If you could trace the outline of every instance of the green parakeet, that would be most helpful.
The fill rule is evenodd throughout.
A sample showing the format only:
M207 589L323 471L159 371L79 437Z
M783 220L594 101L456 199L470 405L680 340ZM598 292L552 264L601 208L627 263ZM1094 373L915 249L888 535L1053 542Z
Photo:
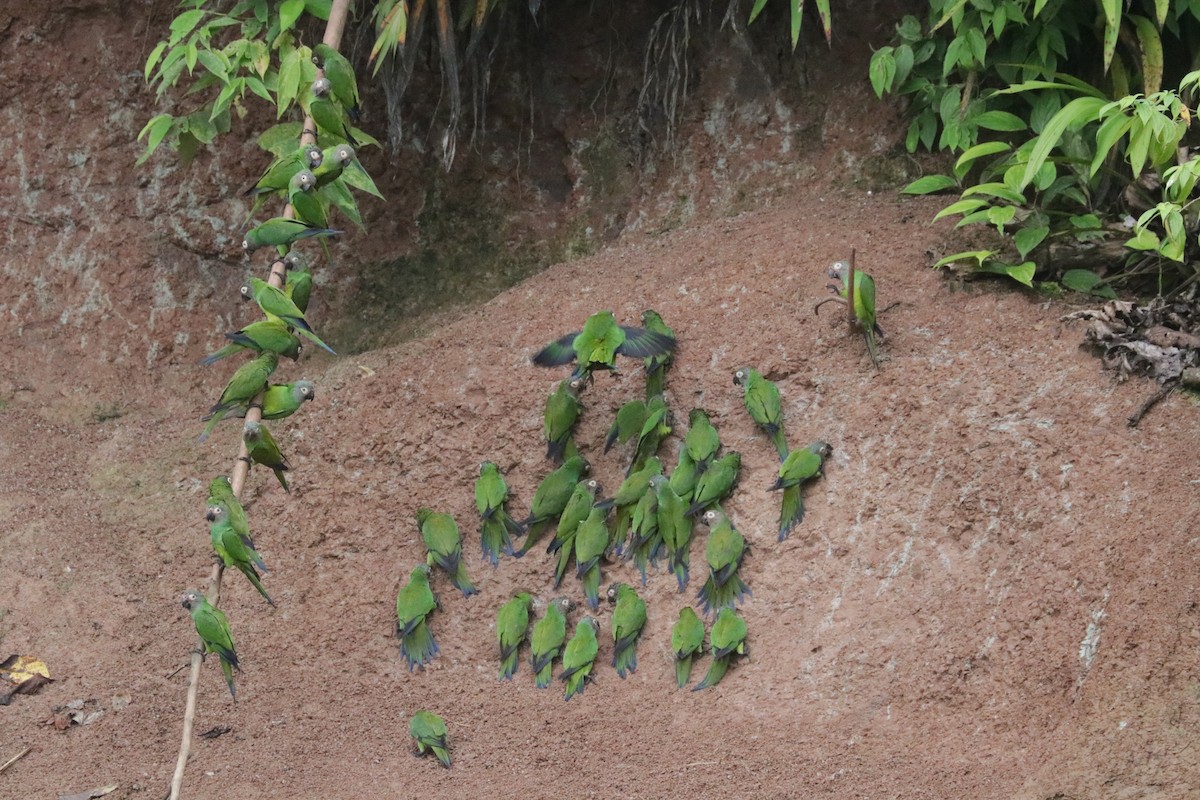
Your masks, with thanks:
M407 662L410 673L415 667L425 665L439 652L439 648L428 626L428 615L438 606L429 585L430 565L423 563L412 569L409 580L398 592L396 603L396 636L401 639L401 651Z
M685 606L681 611L672 631L671 641L674 658L677 687L681 688L685 686L690 678L692 668L693 658L702 651L705 629L702 621L690 606Z
M712 652L712 662L702 682L693 688L693 692L717 685L726 672L731 662L736 656L746 654L747 650L746 645L747 627L743 618L730 608L724 608L719 611L710 632L710 648Z
M345 109L337 102L331 99L318 98L311 101L309 105L309 112L315 122L321 139L344 140L355 146L361 144L355 136L349 115Z
M296 220L315 228L328 228L329 224L328 207L326 201L315 191L317 186L317 177L312 171L302 170L293 177L289 185L288 200L292 207Z
M247 231L242 243L243 250L249 254L260 248L271 246L279 248L280 256L286 252L286 248L296 242L306 238L335 236L344 232L340 230L316 227L299 220L275 217Z
M323 43L313 46L313 62L323 71L325 78L329 80L332 97L345 108L352 118L357 117L360 100L354 70L348 59L335 49Z
M662 441L671 433L670 414L663 398L660 394L652 398L646 404L646 418L638 435L634 453L630 464L626 471L626 476L643 468L647 461L656 454Z
M255 185L243 193L249 196L257 196L286 191L292 178L299 171L316 169L322 162L322 151L315 145L304 145L296 150L277 158L271 163Z
M195 589L189 589L182 595L181 602L184 608L190 611L196 630L202 642L203 653L217 653L224 676L231 695L236 703L236 691L233 674L234 670L241 671L227 618L221 610L211 605L203 594Z
M418 711L412 717L409 724L409 731L415 742L417 755L423 755L428 751L433 753L441 764L445 767L451 767L451 756L449 751L448 734L446 724L440 716L428 711Z
M803 485L823 474L823 462L832 452L831 445L822 441L815 441L806 447L792 451L780 466L778 478L772 486L772 490L783 490L778 533L778 542L787 538L793 528L803 520L805 511L802 494Z
M708 415L703 409L693 408L689 414L689 429L684 440L684 446L687 453L695 465L697 474L704 472L715 457L721 446L718 433L712 424Z
M580 456L575 456L566 459L562 465L548 474L539 484L532 499L530 515L519 524L528 532L521 549L513 554L520 559L540 539L542 535L559 516L565 507L576 485L589 470L588 462Z
M429 508L420 508L417 512L417 521L422 538L426 546L428 563L439 567L449 575L452 583L467 597L479 591L470 581L461 557L461 536L458 526L451 515L434 511Z
M559 464L566 458L579 454L572 437L574 428L579 417L581 409L579 401L579 380L564 380L559 383L555 391L548 398L545 406L543 431L547 444L547 458Z
M687 511L689 516L694 516L728 496L736 485L740 470L740 453L732 451L713 462L707 470L697 478L692 498L692 502Z
M623 404L616 413L615 418L606 435L604 450L605 454L618 442L623 444L639 434L646 420L646 403L642 400L636 399Z
M534 356L533 362L541 366L555 366L577 362L571 378L590 379L594 370L614 370L616 355L638 358L645 358L670 352L676 347L674 337L636 327L618 325L611 311L603 311L589 317L581 331L568 334L551 343Z
M706 560L709 566L709 576L697 595L702 602L705 615L722 608L732 608L751 592L738 573L746 548L744 537L734 528L724 512L712 508L703 515L703 521L711 528L706 545Z
M535 675L536 688L547 688L551 683L553 661L561 652L566 636L566 616L572 604L568 598L560 597L554 599L547 608L545 615L534 626L530 639L531 665Z
M671 488L684 500L690 505L699 473L698 466L692 458L686 447L682 447L679 452L677 463L669 478Z
M276 605L261 583L259 569L266 573L267 569L248 534L240 532L231 519L230 508L222 501L211 498L206 510L206 519L210 524L210 541L215 554L220 558L226 568L234 568L243 574L269 605Z
M878 370L877 336L882 337L883 333L876 320L875 293L875 284L873 278L866 273L856 269L854 273L853 286L853 300L850 299L850 287L849 282L850 264L846 261L837 261L830 267L829 277L839 280L842 285L838 289L840 296L853 304L854 314L862 331L873 366Z
M309 380L301 380L287 384L270 384L261 397L262 420L275 420L290 416L305 402L315 398L315 385ZM245 417L249 406L248 402L246 405L236 406L226 411L211 413L203 419L209 423L198 441L204 441L218 422L224 417L237 418Z
M592 610L597 610L599 601L599 588L602 576L601 559L607 548L609 540L609 532L605 522L606 510L593 507L588 516L578 527L575 536L575 550L577 566L577 575L581 581L587 603Z
M289 269L283 291L286 297L291 300L302 313L306 313L308 308L313 286L313 278L312 273L306 270Z
M786 457L788 450L783 425L780 394L777 386L752 368L744 367L734 372L733 383L744 388L744 403L752 419L771 439L781 461Z
M663 395L665 384L665 375L673 360L673 350L668 352L648 357L644 361L646 377L646 400ZM647 310L642 313L641 321L645 330L664 335L672 340L676 339L674 330L666 325L659 314L652 310Z
M568 643L563 654L563 670L559 677L566 684L565 695L566 700L583 691L586 683L590 676L598 651L598 641L597 637L599 626L596 620L590 617L584 617L576 626L574 635Z
M328 148L324 151L322 164L312 172L316 179L315 188L319 189L324 187L341 177L345 169L353 163L356 157L353 148L348 144L342 144Z
M205 506L223 505L227 511L229 523L238 534L253 545L245 512L237 497L234 495L230 481L226 476L217 476L210 482L209 495Z
M647 580L647 568L651 561L656 561L662 545L662 538L658 526L658 504L656 491L647 490L634 507L631 517L631 533L626 552L640 572L643 587Z
M613 583L607 591L609 602L616 603L611 620L611 625L614 647L612 663L621 679L637 670L637 643L646 622L646 602L640 598L632 587L624 583Z
M205 441L218 422L237 408L248 408L252 400L265 390L270 376L276 368L279 356L273 353L263 353L244 364L235 371L217 403L209 411L208 422L198 441Z
M265 314L278 318L330 353L336 355L334 351L317 336L304 317L304 313L283 291L256 277L251 277L248 283L241 287L241 297L246 301L253 299Z
M485 561L490 560L494 568L498 566L499 552L512 553L511 537L521 532L520 526L510 515L505 506L509 496L509 489L497 465L489 460L480 464L480 474L475 484L476 506L481 518L480 527L481 548Z
M650 487L651 477L662 474L662 465L657 457L650 457L644 467L626 478L613 496L595 504L602 509L615 508L614 526L610 530L610 540L607 552L622 552L629 526L633 509Z
M526 638L529 626L529 612L533 597L529 593L520 592L499 608L497 615L496 629L500 652L500 662L499 680L511 679L518 667L519 648Z
M246 420L243 427L243 439L247 448L249 462L262 465L272 470L280 484L286 492L290 493L290 488L284 474L290 468L276 441L268 428L257 421Z
M271 353L296 360L299 356L301 348L300 340L281 321L268 319L255 322L237 331L225 333L225 336L231 343L210 354L200 361L202 365L210 365L226 357L248 350L258 353Z
M586 520L591 511L597 495L601 490L599 483L593 479L579 481L560 515L555 536L546 549L549 554L558 554L555 572L555 588L559 587L575 550L575 539L578 527Z
M657 476L651 479L658 500L658 528L668 559L668 567L677 579L679 591L683 591L688 583L689 577L690 548L693 530L693 519L687 514L688 506L670 487L668 479L663 476Z

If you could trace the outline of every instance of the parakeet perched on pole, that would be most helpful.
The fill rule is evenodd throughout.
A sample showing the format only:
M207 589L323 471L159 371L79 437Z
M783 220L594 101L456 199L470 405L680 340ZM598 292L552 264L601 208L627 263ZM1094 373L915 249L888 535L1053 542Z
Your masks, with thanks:
M274 602L262 585L259 570L268 571L248 534L239 532L231 519L230 508L221 500L211 497L206 510L206 519L210 524L210 541L215 554L220 558L226 568L234 568L243 574L266 601L270 605L274 606Z
M438 566L449 575L452 583L467 597L479 591L470 581L461 557L461 534L453 517L448 514L436 512L429 508L420 508L417 512L417 520L420 532L427 549L427 558L430 566Z
M237 331L226 333L225 336L231 343L208 355L200 363L204 365L210 365L228 356L248 350L258 353L272 353L295 360L299 357L301 347L299 339L283 322L277 319L269 319L255 322Z
M221 610L211 605L203 593L195 589L189 589L181 596L181 602L184 608L190 611L196 631L202 640L203 653L217 653L226 683L231 695L236 703L236 690L233 674L234 670L240 671L240 667L226 616Z
M595 370L614 370L616 355L637 358L645 358L672 352L675 346L674 337L636 327L618 325L611 311L603 311L589 317L581 331L568 334L549 344L533 357L533 363L542 366L555 366L577 362L571 378L589 380Z
M840 287L833 287L845 301L851 305L856 320L863 334L868 352L874 368L878 369L878 359L877 336L882 338L883 332L876 320L875 291L875 283L872 277L866 273L852 268L852 261L837 261L830 267L829 276L840 281ZM853 280L849 277L853 271Z
M296 242L307 238L336 236L344 231L318 227L299 220L277 217L266 221L246 232L242 244L243 249L248 255L261 247L275 246L278 250L280 255L284 255L288 247Z
M321 42L313 46L313 61L323 72L325 77L330 83L330 92L334 100L343 106L353 119L357 117L360 100L354 70L349 60L334 48Z
M241 297L246 301L253 299L268 317L276 317L330 353L336 355L334 351L318 337L306 320L304 314L292 300L288 298L285 292L256 277L251 277L248 282L241 287Z
M476 506L481 518L480 527L481 548L485 560L490 560L493 566L498 566L499 552L512 553L512 545L511 536L521 533L521 527L510 515L506 507L509 491L506 483L497 465L489 460L480 464L480 475L475 484Z
M780 393L777 386L752 368L744 367L734 372L733 383L744 388L744 404L753 420L771 439L781 461L787 456L788 448L784 432Z
M832 453L832 448L827 442L816 441L806 447L792 451L780 466L778 480L771 486L772 490L783 490L778 532L778 542L787 538L793 528L803 520L805 510L801 492L804 484L822 475L824 460Z
M243 427L243 439L247 448L248 458L251 463L258 463L272 470L280 484L286 492L290 493L290 488L284 474L290 467L269 429L261 423L253 420L246 420Z
M236 409L247 409L253 398L267 389L268 382L278 363L278 355L271 353L263 353L244 364L235 371L216 404L211 407L207 418L208 422L198 441L204 441L219 421L230 414Z

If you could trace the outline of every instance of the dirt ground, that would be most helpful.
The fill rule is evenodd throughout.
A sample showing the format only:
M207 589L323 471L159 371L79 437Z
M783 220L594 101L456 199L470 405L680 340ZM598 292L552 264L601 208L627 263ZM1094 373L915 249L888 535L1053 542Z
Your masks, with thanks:
M292 463L293 495L256 470L245 499L278 608L268 608L241 576L227 576L223 598L243 665L234 706L212 661L203 669L196 730L231 729L194 743L184 796L235 798L387 796L479 797L1173 798L1195 796L1200 782L1200 612L1197 607L1200 413L1194 401L1176 393L1131 431L1124 419L1152 390L1144 382L1114 383L1078 345L1081 331L1058 321L1067 305L990 283L958 285L927 268L946 229L927 226L937 202L851 188L823 173L841 144L835 135L753 212L706 216L674 232L633 231L595 256L556 266L475 307L439 314L434 332L396 347L336 358L310 353L278 374L317 382L317 400L274 428ZM205 581L211 556L203 513L208 480L229 469L238 431L232 422L198 446L199 416L232 366L195 366L216 331L253 317L220 294L238 281L219 265L198 271L187 295L144 278L150 264L130 263L131 244L101 249L87 229L40 216L6 223L7 254L0 334L0 654L34 653L47 663L56 682L0 710L0 764L28 745L31 753L0 774L0 798L51 797L117 783L113 798L163 797L180 743L187 656L196 639L178 594ZM741 571L754 593L743 607L752 653L715 688L698 693L674 688L669 628L703 581L703 535L692 543L692 582L683 595L663 569L641 590L650 610L636 673L621 681L610 666L609 609L601 608L601 653L594 683L573 700L533 687L526 650L514 682L496 683L495 609L517 590L553 598L550 559L540 549L493 569L480 557L471 489L481 460L498 462L523 513L547 466L540 432L543 400L567 371L531 366L533 352L603 308L630 323L652 306L677 330L680 346L666 389L680 435L691 407L708 409L726 447L743 453L743 478L727 509L753 548ZM413 516L425 504L454 514L465 534L465 562L481 593L465 599L436 574L442 608L431 619L442 652L425 671L408 672L391 635L396 588L424 553ZM807 490L808 516L787 542L776 543L775 453L744 412L732 371L754 365L782 389L788 439L795 447L821 437L835 448L824 479ZM877 282L887 340L879 373L833 308L815 317L829 263L853 249ZM643 390L633 362L588 389L578 440L603 485L616 488L626 453L600 447L615 408ZM422 707L446 717L456 764L449 770L411 755L407 717ZM93 327L66 324L98 294L69 270L83 247L109 270L98 278L113 301ZM63 271L24 289L21 258L32 258L34 228L60 242ZM92 723L60 731L45 723L56 709L78 698L105 712ZM37 142L84 133L44 121L7 133ZM23 215L48 208L21 172ZM123 200L122 232L135 229L142 207ZM628 564L612 564L604 581L636 579ZM57 292L82 304L70 314L52 305ZM680 438L672 435L660 454L674 464ZM86 92L66 86L61 96L91 102Z

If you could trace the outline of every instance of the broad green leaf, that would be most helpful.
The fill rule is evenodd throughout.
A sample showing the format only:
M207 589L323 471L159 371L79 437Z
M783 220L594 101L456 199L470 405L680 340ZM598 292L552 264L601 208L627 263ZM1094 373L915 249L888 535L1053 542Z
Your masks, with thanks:
M1096 114L1105 102L1096 97L1077 97L1069 102L1052 117L1038 137L1032 151L1021 183L1022 188L1030 183L1037 172L1048 157L1051 150L1058 145L1067 128L1075 128L1095 119Z
M217 52L205 49L198 52L198 60L200 64L223 83L228 83L229 62L222 55Z
M953 178L943 175L928 175L914 181L900 191L905 194L923 195L945 190L956 186L957 182Z
M285 51L281 57L281 62L279 70L279 80L277 116L281 117L294 101L298 95L300 83L303 74L300 52L293 48Z
M1004 142L995 141L978 144L971 147L964 151L957 161L954 167L955 174L960 177L966 174L972 164L976 159L986 156L1009 151L1012 147Z
M790 10L790 24L791 42L793 51L796 49L800 35L803 17L803 0L789 0Z
M358 147L369 146L380 147L379 143L376 138L355 127L351 126L351 133L355 141L358 142Z
M1154 251L1158 250L1160 243L1159 237L1149 228L1139 227L1135 236L1124 243L1125 247L1135 250L1144 251Z
M1031 261L1026 261L1018 265L1012 265L997 261L988 261L981 265L978 271L981 272L1006 276L1028 287L1033 288L1032 280L1036 270L1036 265Z
M305 0L283 0L279 7L280 28L284 31L290 30L295 24L305 9Z
M1084 269L1073 269L1065 272L1061 278L1062 285L1074 291L1084 293L1091 293L1103 279L1093 271Z
M933 268L938 268L969 259L974 259L981 267L985 260L993 255L995 251L987 250L978 250L976 251L966 251L947 256L937 262Z
M1080 215L1074 215L1070 217L1069 221L1074 228L1080 230L1099 230L1102 226L1100 219L1094 214L1089 213Z
M911 73L914 63L914 55L911 47L906 44L902 44L895 48L894 54L895 66L895 73L893 85L902 85Z
M934 221L953 214L961 214L977 210L983 206L988 205L987 201L979 198L966 198L958 201L944 208L935 215Z
M1038 226L1022 228L1015 233L1013 237L1016 246L1020 255L1023 259L1043 241L1049 233L1049 229L1048 225L1040 225Z
M277 157L295 151L299 145L299 139L303 124L299 122L286 122L274 126L262 132L257 139L258 146Z
M1163 46L1157 26L1144 16L1132 14L1127 17L1133 23L1142 54L1143 93L1150 95L1160 90L1162 81L1164 61Z
M199 52L194 38L187 45L185 49L185 60L189 75L193 73L198 60Z
M990 110L975 116L971 119L977 126L990 130L1003 132L1020 131L1027 129L1026 123L1018 116L1009 112L997 110Z
M229 82L223 88L214 102L212 111L209 116L210 121L215 119L223 113L227 112L231 103L236 95L240 95L244 88L244 80L239 78Z
M354 198L347 188L342 180L337 180L328 185L321 190L321 196L340 211L346 218L359 227L363 228L361 216Z
M962 194L965 197L980 194L996 197L1020 205L1026 204L1026 199L1022 193L1015 191L1005 184L997 182L989 182L968 187Z
M750 12L748 23L753 23L765 6L767 0L755 0L755 3Z
M1090 166L1090 174L1094 176L1118 142L1128 131L1133 123L1133 119L1118 112L1104 120L1096 134L1095 147L1095 154Z
M250 75L245 78L246 87L256 95L269 103L274 104L275 99L260 79L252 75Z
M1002 232L1004 226L1011 222L1016 212L1016 208L1012 206L999 206L988 209L987 216L988 221L995 226Z
M884 92L891 90L897 71L897 66L892 47L886 46L876 51L872 56L869 66L869 78L877 97L881 98Z
M331 10L332 0L305 0L305 10L313 17L323 20L328 20Z
M155 66L158 62L167 46L167 41L161 41L154 48L147 59L144 72L146 81L149 82L150 78Z
M136 138L140 140L144 135L148 135L146 148L134 164L138 166L144 163L157 148L166 136L172 127L175 118L168 114L158 114L150 120Z
M344 170L342 176L344 181L347 185L374 196L380 199L385 199L370 176L356 159L348 168Z
M169 41L169 45L175 45L184 39L196 26L204 16L206 12L200 8L195 10L187 11L175 17L170 26L171 35Z

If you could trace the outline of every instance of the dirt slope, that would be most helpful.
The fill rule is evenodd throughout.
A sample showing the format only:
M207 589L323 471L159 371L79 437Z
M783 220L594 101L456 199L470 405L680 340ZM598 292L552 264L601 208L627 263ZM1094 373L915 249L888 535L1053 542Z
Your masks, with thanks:
M1111 384L1058 321L1061 306L988 287L956 288L925 268L931 205L819 188L784 198L771 209L657 237L645 237L531 279L419 341L351 358L310 357L286 374L318 380L318 401L278 429L294 465L295 494L286 498L269 474L254 474L251 514L279 609L269 611L242 580L231 581L224 600L244 664L237 707L230 703L214 663L205 665L197 730L228 724L233 732L196 745L188 773L189 796L235 798L324 796L897 797L1184 797L1196 781L1196 614L1197 408L1176 396L1131 432L1123 421L1148 387ZM1 429L0 650L42 655L59 681L0 711L0 758L28 742L35 750L0 777L0 797L41 797L119 782L117 797L159 797L168 782L178 741L186 678L166 678L194 642L178 593L203 579L208 556L202 485L226 467L237 431L225 426L205 447L192 444L204 395L187 392L212 377L196 367L170 367L161 382L177 389L165 397L125 393L76 362L69 390L64 365L25 339L7 353L34 389L12 392ZM542 401L561 374L529 365L531 352L603 307L627 321L652 305L678 330L681 348L667 388L680 427L694 404L711 411L726 446L744 453L743 480L729 511L754 548L743 569L754 595L744 608L753 655L710 692L675 691L669 655L669 625L700 584L703 538L693 543L693 584L680 596L670 575L655 572L644 592L651 611L636 674L622 682L611 669L607 609L596 682L573 701L534 688L526 662L513 683L495 683L493 612L517 588L550 598L549 562L541 550L493 570L479 559L470 491L480 459L498 461L524 508L546 467L539 435ZM422 553L412 515L423 504L454 513L467 534L466 562L482 593L466 600L437 577L443 608L432 621L443 651L426 672L408 674L389 631L395 588ZM774 542L773 452L746 417L730 374L741 365L754 365L780 385L792 444L825 437L836 448L825 479L808 491L809 516L788 542ZM814 318L827 264L853 247L878 281L881 302L901 301L884 319L888 360L877 375L837 314ZM614 408L641 390L639 370L629 366L589 389L580 440L609 488L619 481L620 459L597 448ZM445 715L457 760L451 772L409 755L404 720L419 707ZM60 733L38 723L71 698L94 698L109 712L97 723ZM117 396L125 415L97 423L87 409ZM624 564L607 569L605 580L634 577Z

